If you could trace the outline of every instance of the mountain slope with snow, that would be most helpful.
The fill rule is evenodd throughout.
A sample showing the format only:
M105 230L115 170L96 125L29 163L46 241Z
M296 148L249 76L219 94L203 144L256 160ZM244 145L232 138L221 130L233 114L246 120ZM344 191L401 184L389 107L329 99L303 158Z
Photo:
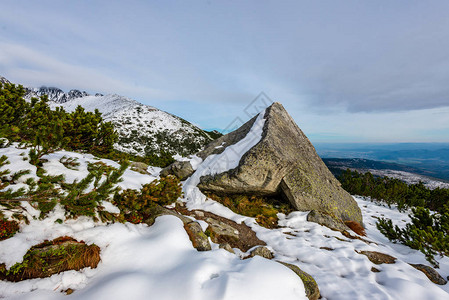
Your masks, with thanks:
M341 233L306 220L307 212L293 212L288 215L279 214L279 228L269 229L259 226L254 218L236 214L218 202L190 194L180 200L197 209L211 212L249 226L274 254L273 260L257 257L244 259L252 249L244 253L235 248L235 254L231 254L212 242L212 251L199 252L194 249L179 219L172 216L159 217L153 226L127 223L104 224L85 217L74 219L66 218L62 207L58 204L46 219L39 220L39 211L24 200L19 207L29 218L30 224L21 223L19 232L13 237L0 242L0 262L4 262L8 267L20 261L28 248L43 241L66 235L90 244L94 243L101 248L101 261L96 269L85 268L79 271L68 271L45 278L32 279L19 282L0 281L0 298L13 299L61 299L67 297L63 292L70 288L75 292L68 297L76 299L120 298L145 299L150 294L155 299L243 299L305 299L302 281L287 268L275 262L281 261L296 265L313 276L318 284L323 299L335 300L340 299L449 299L449 284L441 286L433 283L421 272L412 267L410 263L427 264L423 253L405 246L392 243L379 232L374 224L380 216L392 219L395 224L402 226L410 220L406 213L359 198L355 198L361 208L365 222L367 235L363 240L348 238ZM67 182L82 178L88 162L98 161L93 155L59 151L45 156L46 162L42 165L49 175L64 174ZM7 168L14 172L24 169L30 169L31 173L18 180L11 188L20 188L28 176L36 176L36 168L22 158L28 149L13 146L0 149L0 156L5 154L12 163L1 168ZM120 185L124 188L136 188L155 179L157 174L145 175L127 170ZM397 257L396 263L375 265L360 251L377 251ZM63 156L77 158L80 164L78 171L69 169L59 162ZM439 273L444 277L449 276L449 258L437 258L440 265ZM0 210L8 217L16 212L0 206ZM117 167L116 163L102 158L103 163ZM199 170L206 169L210 162L204 160Z
M52 109L59 106L70 112L75 110L78 104L88 111L93 111L97 108L102 114L104 120L113 123L119 135L119 139L114 147L118 150L141 156L159 154L163 151L184 156L197 152L213 139L208 133L181 118L160 110L154 107L142 104L129 98L115 94L105 95L100 94L90 95L84 91L72 90L67 93L57 88L42 87L38 89L27 88L26 99L48 95Z

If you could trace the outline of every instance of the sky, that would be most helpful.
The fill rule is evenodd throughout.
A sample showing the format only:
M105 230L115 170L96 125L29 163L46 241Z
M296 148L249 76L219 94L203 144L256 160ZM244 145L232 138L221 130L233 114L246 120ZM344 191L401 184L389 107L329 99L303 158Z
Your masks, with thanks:
M55 86L65 90L78 89L93 93L120 94L180 116L204 129L225 129L237 121L245 121L249 118L247 108L261 92L271 101L281 102L312 142L364 142L449 142L449 1L349 1L143 1L100 1L92 0L64 1L2 0L0 12L0 74L13 82L29 86Z

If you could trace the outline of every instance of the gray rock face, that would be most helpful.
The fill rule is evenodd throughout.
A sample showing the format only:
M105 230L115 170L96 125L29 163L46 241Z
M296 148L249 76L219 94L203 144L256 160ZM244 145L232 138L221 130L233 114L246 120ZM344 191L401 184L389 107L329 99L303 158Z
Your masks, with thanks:
M11 82L9 81L4 77L0 76L0 83L4 84L8 84Z
M161 170L160 175L163 176L173 175L175 176L182 181L183 180L184 180L188 177L193 174L194 171L190 162L188 161L177 161L172 164Z
M307 216L307 221L312 222L314 222L327 227L333 230L340 231L348 230L349 229L342 221L332 217L332 216L312 210Z
M316 300L320 298L320 293L319 288L316 282L312 276L305 272L301 270L298 266L291 264L279 261L278 262L289 268L299 276L303 282L306 294L309 300Z
M429 266L421 264L410 264L410 265L424 273L433 283L440 285L445 285L447 282L436 270Z
M258 247L251 251L250 256L251 257L253 257L257 255L263 257L267 259L271 259L274 258L273 254L267 247L263 246L259 247Z
M211 250L211 246L209 242L208 238L204 232L203 232L201 227L199 223L192 221L192 222L185 224L184 227L187 233L188 234L194 248L195 248L199 251L207 251Z
M281 195L288 199L297 210L314 210L321 211L340 218L344 221L351 220L362 224L362 217L360 209L352 197L341 188L340 184L330 172L317 154L313 146L280 103L274 103L267 109L264 117L265 121L261 140L246 153L242 157L237 168L212 176L203 176L198 186L201 190L221 194L234 194L238 193L262 195ZM254 123L256 116L237 130L217 139L196 155L204 159L211 154L222 152L228 146L236 143L246 136Z

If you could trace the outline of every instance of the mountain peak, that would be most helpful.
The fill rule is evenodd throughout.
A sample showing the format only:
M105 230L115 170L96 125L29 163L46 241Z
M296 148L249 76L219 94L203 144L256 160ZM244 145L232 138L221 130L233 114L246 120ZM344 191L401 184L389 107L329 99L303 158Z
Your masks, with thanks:
M0 83L4 84L8 83L12 83L4 77L2 76L0 76Z

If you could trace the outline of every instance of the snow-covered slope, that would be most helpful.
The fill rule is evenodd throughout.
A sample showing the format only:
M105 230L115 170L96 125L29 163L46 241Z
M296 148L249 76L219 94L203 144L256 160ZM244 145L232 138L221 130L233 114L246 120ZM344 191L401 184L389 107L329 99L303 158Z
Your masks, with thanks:
M59 236L66 235L98 245L101 249L101 261L96 269L85 268L79 271L68 271L46 278L15 282L0 281L0 298L15 299L60 299L68 297L75 299L122 298L139 299L150 298L159 299L243 299L305 299L302 282L290 270L274 261L278 260L296 265L313 276L317 282L324 299L427 299L449 299L449 284L442 286L434 284L421 272L413 268L409 263L427 264L423 254L405 246L391 243L375 227L376 218L381 217L391 218L396 225L403 226L409 219L407 214L360 198L355 198L362 210L367 232L366 241L348 238L340 233L306 220L307 212L294 212L286 216L281 214L278 229L267 229L259 226L253 218L236 214L219 203L209 199L185 199L181 200L194 203L195 208L212 212L240 223L244 222L264 241L275 256L273 261L258 257L241 260L248 254L235 249L236 254L231 254L212 242L212 251L199 252L194 249L180 221L172 216L159 217L153 226L115 223L111 225L93 222L90 218L67 219L61 224L55 220L65 220L63 208L58 205L45 220L38 220L39 212L26 202L20 204L30 216L30 224L21 223L19 232L13 237L0 242L0 262L5 262L8 267L21 260L27 249L47 239L51 240ZM61 151L45 156L44 168L50 174L65 174L68 181L82 178L86 162L97 161L92 155ZM24 161L22 153L29 150L12 147L0 149L0 155L7 155L11 163L3 167L15 172L26 168L31 170L30 174L23 177L16 184L18 188L28 176L36 176L35 167ZM126 171L120 184L125 188L137 188L141 184L152 181L156 175L144 175L131 171ZM374 265L359 251L377 251L394 256L398 260L393 264ZM77 157L80 164L79 171L67 169L59 161L62 156ZM444 277L449 276L449 258L438 258L440 265L439 273ZM70 297L60 293L70 288L76 291ZM117 167L115 162L107 160L100 161ZM12 213L4 210L7 217Z
M148 154L158 154L163 151L184 156L197 152L213 139L207 133L190 123L178 117L151 106L145 105L126 97L114 94L106 95L97 94L93 95L76 90L72 90L66 93L57 88L52 88L42 87L38 89L27 89L26 99L33 97L38 97L45 94L49 97L51 107L61 106L67 111L74 111L79 104L88 111L99 110L103 115L104 120L109 121L113 123L119 135L119 140L115 147L118 150L141 156Z

